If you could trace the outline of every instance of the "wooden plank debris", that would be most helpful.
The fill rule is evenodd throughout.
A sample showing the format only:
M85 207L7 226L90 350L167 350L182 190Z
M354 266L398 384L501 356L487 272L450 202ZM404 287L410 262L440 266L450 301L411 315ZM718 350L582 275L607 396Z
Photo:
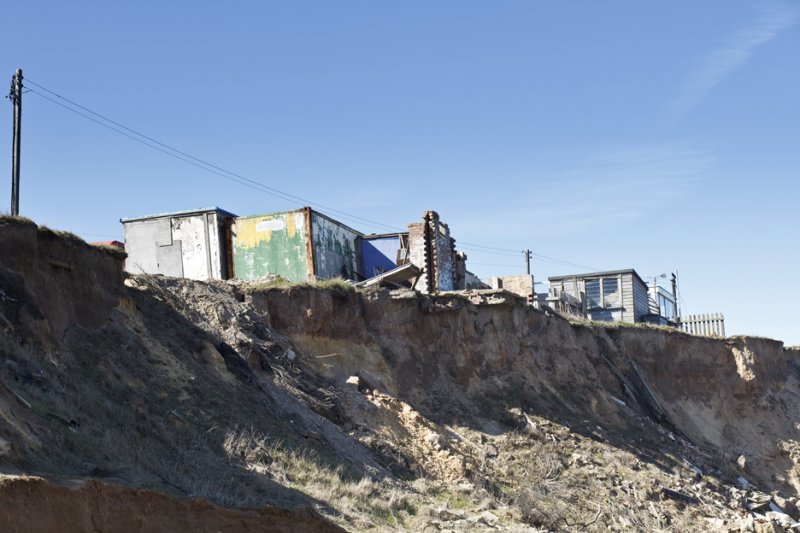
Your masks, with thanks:
M385 283L398 283L409 280L413 278L418 278L422 272L421 269L412 263L407 263L405 264L383 273L379 275L356 284L357 287L368 287Z

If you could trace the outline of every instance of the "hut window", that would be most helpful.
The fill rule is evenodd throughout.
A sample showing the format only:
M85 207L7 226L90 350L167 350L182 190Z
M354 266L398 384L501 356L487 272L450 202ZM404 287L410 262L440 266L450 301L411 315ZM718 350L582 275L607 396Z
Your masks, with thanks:
M620 307L620 296L618 278L603 278L603 307Z
M616 278L609 278L587 279L585 282L585 289L587 309L608 308L620 307L621 303L619 284L619 280Z
M600 279L589 279L585 281L585 288L587 304L588 309L601 307L601 294Z

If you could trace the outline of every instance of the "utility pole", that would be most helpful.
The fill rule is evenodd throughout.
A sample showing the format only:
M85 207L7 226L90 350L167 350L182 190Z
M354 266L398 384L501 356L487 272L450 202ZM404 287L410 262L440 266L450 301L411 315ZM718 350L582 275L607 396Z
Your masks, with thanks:
M676 317L679 322L680 313L678 309L677 285L677 277L676 273L672 273L671 277L672 291L673 296L675 303L675 309Z
M21 69L18 69L12 78L9 97L11 100L14 108L13 115L13 135L12 158L12 184L11 215L15 216L19 215L20 177L20 158L22 98L22 83L23 77Z
M529 276L530 274L530 262L532 257L532 253L530 249L526 249L521 252L525 255L526 265L526 272Z

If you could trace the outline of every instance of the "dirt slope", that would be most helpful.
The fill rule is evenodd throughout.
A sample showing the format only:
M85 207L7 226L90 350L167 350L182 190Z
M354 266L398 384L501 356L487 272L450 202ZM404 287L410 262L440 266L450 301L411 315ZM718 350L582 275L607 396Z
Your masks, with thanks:
M332 532L341 530L323 522L316 514L307 510L293 511L269 508L263 509L225 509L202 499L178 499L147 490L128 488L95 480L76 483L53 483L40 478L10 476L0 478L0 519L5 531L23 531L41 533L77 533L91 531L108 531L148 533L180 531L205 532L224 532L255 531L273 533L300 533L309 531Z
M612 399L624 399L673 430L736 461L742 455L746 473L765 486L795 494L800 487L796 469L798 433L796 413L800 412L800 352L777 341L755 338L709 339L657 328L591 326L576 324L520 306L512 296L484 295L425 298L403 291L338 297L334 294L308 290L300 292L273 291L253 297L255 305L278 331L286 333L310 355L309 364L315 365L315 354L337 353L337 357L316 365L316 371L337 383L364 369L381 378L389 393L422 408L426 414L448 424L479 420L476 429L491 429L480 425L479 398L506 396L511 408L517 400L526 402L530 411L547 418L593 417L610 427L627 428L626 409Z
M788 526L796 512L797 472L798 352L773 341L748 338L709 340L663 330L578 324L530 309L507 293L480 293L423 297L410 291L355 292L343 287L272 288L257 284L195 282L155 276L124 276L118 255L18 220L0 219L0 472L92 481L88 489L68 489L38 481L34 485L59 502L80 501L90 489L92 505L75 513L76 529L88 515L103 532L115 529L102 520L122 501L138 517L142 503L133 489L145 489L176 522L170 528L189 531L199 524L215 524L227 531L268 529L274 516L281 527L343 527L349 530L476 530L697 531ZM14 505L0 505L9 522L26 531L30 513L13 514ZM9 503L20 497L17 480L0 497Z

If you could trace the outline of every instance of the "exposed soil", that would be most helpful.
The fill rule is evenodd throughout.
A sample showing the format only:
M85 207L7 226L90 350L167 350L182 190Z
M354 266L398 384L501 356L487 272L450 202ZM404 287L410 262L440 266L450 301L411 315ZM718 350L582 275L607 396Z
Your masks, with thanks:
M4 531L11 533L80 533L90 531L105 531L147 533L182 531L203 532L231 532L300 533L314 530L321 533L343 531L318 517L316 513L302 509L294 511L270 508L250 509L226 509L202 499L179 499L148 490L128 488L95 480L56 484L37 477L3 476L0 480L0 520Z
M479 292L422 296L409 290L358 292L348 288L283 287L124 275L120 255L17 219L0 218L0 471L8 476L0 484L0 520L24 532L64 524L64 530L285 531L342 527L349 530L674 531L747 530L788 527L797 517L798 467L799 353L775 341L753 338L707 339L662 329L574 323L530 308L507 293ZM129 521L120 530L109 518L118 515Z

